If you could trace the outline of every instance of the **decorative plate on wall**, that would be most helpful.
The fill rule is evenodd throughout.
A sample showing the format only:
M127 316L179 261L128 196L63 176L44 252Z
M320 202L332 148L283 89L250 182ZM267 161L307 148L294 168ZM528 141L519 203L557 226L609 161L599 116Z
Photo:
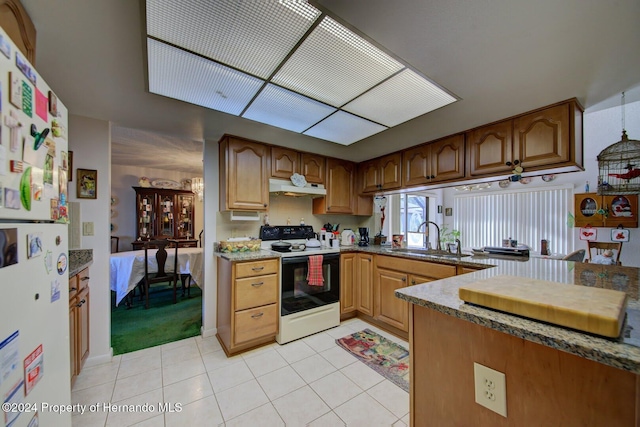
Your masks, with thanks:
M290 178L290 179L294 186L299 187L305 187L307 183L306 179L304 176L297 173L294 173Z
M152 182L153 187L157 188L172 189L180 189L182 188L182 184L172 180L162 179L157 179Z

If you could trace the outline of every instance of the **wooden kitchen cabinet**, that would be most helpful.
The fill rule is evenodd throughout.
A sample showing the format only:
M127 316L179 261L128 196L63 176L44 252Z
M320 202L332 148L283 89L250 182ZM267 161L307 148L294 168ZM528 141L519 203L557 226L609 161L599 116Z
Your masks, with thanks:
M333 158L326 158L326 196L313 199L313 214L354 214L355 200L355 194L354 190L355 182L356 165L352 162Z
M297 173L303 175L308 183L313 183L324 184L325 164L325 157L309 153L305 153L294 150L275 146L271 146L271 177L276 178L289 180L292 174Z
M235 354L259 345L274 341L278 330L279 310L278 306L279 298L280 264L278 259L270 259L242 262L234 262L218 257L217 337L227 355Z
M365 193L373 193L381 191L400 188L402 184L402 176L401 172L402 166L402 157L400 152L395 153L359 164L359 170L361 186L360 192Z
M340 306L341 320L343 315L355 314L357 309L356 302L357 270L357 253L344 253L340 255ZM344 316L346 318L350 316Z
M582 140L582 107L574 100L570 100L512 118L477 128L466 132L466 138L469 168L469 177L510 173L516 165L523 167L525 171L538 170L568 166L582 166L582 145L575 142Z
M356 283L356 308L358 312L371 316L374 316L374 255L362 253L358 253L356 259L357 278Z
M590 226L595 227L617 227L620 225L626 228L638 228L638 195L599 195L595 193L583 193L574 195L575 217L575 227L582 227ZM602 209L606 214L598 213Z
M220 182L220 211L234 210L247 211L267 211L269 200L269 179L270 173L268 169L270 152L269 146L259 143L232 136L225 136L219 141L220 166L219 170Z
M465 178L465 143L464 134L458 134L428 144L424 144L404 151L402 154L403 174L402 185L406 186L423 185L432 183Z
M162 189L142 187L133 187L136 193L136 216L137 238L142 240L173 239L183 239L190 240L197 244L197 240L193 239L194 235L194 206L195 196L191 191L181 190ZM132 242L134 250L141 249L144 243L143 241Z
M90 305L89 282L89 269L87 268L75 275L69 278L69 314L70 352L70 366L71 384L73 385L77 376L81 371L89 355L90 347Z
M408 309L408 302L395 297L395 290L406 287L408 283L408 274L404 272L400 272L378 267L375 272L375 297L374 318L397 328L408 333L409 320Z

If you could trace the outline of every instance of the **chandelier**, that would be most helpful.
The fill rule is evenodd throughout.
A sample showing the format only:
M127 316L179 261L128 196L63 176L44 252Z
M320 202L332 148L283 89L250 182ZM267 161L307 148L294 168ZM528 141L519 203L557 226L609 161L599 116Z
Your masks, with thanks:
M198 195L199 201L203 200L204 183L202 177L197 177L192 179L191 188L192 186L192 191Z

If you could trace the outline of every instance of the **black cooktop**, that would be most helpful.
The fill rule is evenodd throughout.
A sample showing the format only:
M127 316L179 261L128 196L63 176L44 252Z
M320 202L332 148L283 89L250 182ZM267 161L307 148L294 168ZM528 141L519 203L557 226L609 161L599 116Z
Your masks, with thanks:
M310 238L313 233L313 226L295 226L287 225L285 226L260 226L260 233L259 237L264 241L279 240L289 240Z

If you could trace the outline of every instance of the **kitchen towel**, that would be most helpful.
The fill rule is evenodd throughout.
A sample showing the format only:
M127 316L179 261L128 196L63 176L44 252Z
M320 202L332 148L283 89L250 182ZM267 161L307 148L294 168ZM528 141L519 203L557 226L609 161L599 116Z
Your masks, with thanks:
M310 286L324 286L323 282L324 282L322 267L323 261L323 255L313 255L308 257L308 268L307 281Z

